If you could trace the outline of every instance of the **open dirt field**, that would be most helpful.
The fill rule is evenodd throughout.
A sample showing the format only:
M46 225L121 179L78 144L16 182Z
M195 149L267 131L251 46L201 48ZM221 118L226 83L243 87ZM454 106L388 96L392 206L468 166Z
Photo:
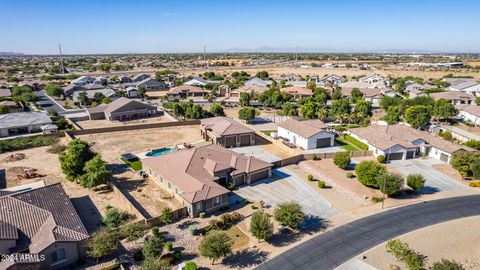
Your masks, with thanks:
M466 269L480 269L480 226L472 226L472 224L479 224L480 217L476 216L439 224L416 231L399 237L399 239L408 243L411 248L426 256L426 265L430 265L434 262L444 258L458 261L464 265ZM404 265L396 260L390 253L386 252L385 243L363 254L367 257L364 261L373 266L379 269L389 269L390 264L398 265L403 269L407 269Z
M164 115L162 116L158 116L154 117L146 118L130 121L115 121L111 122L106 120L91 120L81 121L75 122L84 129L102 128L118 126L133 125L152 123L172 122L172 119L169 117Z
M195 125L196 126L187 126L160 128L141 130L127 131L107 133L84 135L78 137L90 143L95 151L101 154L103 159L112 164L120 164L120 155L127 152L136 153L149 151L154 148L169 147L178 144L198 142L202 140L199 127Z

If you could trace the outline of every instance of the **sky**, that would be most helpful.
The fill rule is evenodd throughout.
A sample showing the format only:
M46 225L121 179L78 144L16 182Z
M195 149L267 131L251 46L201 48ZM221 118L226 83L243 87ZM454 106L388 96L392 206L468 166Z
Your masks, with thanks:
M137 0L133 1L119 0L29 0L0 0L0 51L18 52L29 54L57 54L60 42L64 54L143 53L164 53L201 52L205 44L208 52L220 52L234 48L253 49L262 47L281 48L314 48L346 52L401 50L444 52L480 52L480 22L479 18L480 1L476 0L322 0L315 1L299 0L292 1L254 0L155 1Z

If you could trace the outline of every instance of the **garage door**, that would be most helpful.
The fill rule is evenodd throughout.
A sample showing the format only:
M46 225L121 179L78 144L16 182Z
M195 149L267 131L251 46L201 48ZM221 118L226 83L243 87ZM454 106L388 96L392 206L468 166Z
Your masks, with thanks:
M411 159L414 158L415 155L415 151L408 151L406 157L407 159Z
M241 146L250 145L250 135L241 135L240 138L240 144Z
M230 147L235 147L236 145L236 137L226 137L225 142L225 147L229 148Z
M268 170L263 170L265 171L256 172L251 174L251 183L255 182L256 181L264 179L268 177Z
M331 145L331 139L329 138L324 138L320 139L317 139L316 144L316 148L330 147Z
M402 160L403 154L404 153L391 153L386 155L386 160Z
M448 157L449 159L448 155L441 153L440 158L441 161L448 162Z

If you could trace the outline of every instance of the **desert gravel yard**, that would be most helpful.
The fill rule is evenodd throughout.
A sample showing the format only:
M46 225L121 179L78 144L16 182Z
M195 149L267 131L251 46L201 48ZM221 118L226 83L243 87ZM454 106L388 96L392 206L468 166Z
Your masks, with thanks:
M337 214L337 211L333 209L330 203L326 200L315 190L306 183L306 180L301 179L286 168L273 169L273 177L256 182L253 184L241 187L233 193L239 196L254 202L264 201L267 206L274 207L282 202L291 201L295 201L301 204L305 213L305 214L327 219Z
M388 164L396 170L405 175L417 173L421 174L425 177L426 181L425 187L420 191L427 194L442 191L450 191L465 190L470 189L465 185L445 174L433 168L432 166L438 164L445 164L443 161L430 158L425 159L416 159L404 160L392 161Z

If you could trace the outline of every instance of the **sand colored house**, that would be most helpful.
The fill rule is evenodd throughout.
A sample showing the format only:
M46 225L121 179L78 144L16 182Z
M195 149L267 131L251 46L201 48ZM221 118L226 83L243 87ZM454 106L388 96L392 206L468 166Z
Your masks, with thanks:
M85 253L84 242L89 236L82 222L68 196L65 192L60 183L16 193L0 192L0 239L0 254L14 254L18 260L7 260L0 262L0 269L56 269L63 268L75 262ZM26 253L37 254L29 258L21 255Z
M204 95L208 93L208 91L196 86L185 85L181 85L181 86L174 87L170 89L169 90L167 94L168 100L171 101L178 101L182 99L192 98L196 98L194 97L200 98L204 96Z
M255 144L255 131L236 121L230 118L224 117L212 117L212 118L201 119L201 131L202 137L206 140L211 141L215 144L218 144L226 148L253 145Z
M289 119L278 124L277 132L279 137L286 139L293 144L305 150L328 147L334 146L335 140L335 133L327 130L327 126L321 121L317 119L313 120L305 120L301 121L294 119Z
M474 95L466 93L459 91L450 91L446 92L441 92L429 94L436 100L441 99L443 98L451 102L453 105L470 104L474 103L475 97Z
M89 108L87 111L90 120L105 119L109 121L124 121L137 119L144 118L157 114L157 107L153 105L147 104L136 100L132 100L124 97L121 97L108 104L102 104L98 106L93 108Z
M457 105L456 107L459 111L459 116L462 120L466 121L470 121L474 123L475 125L480 126L480 106L471 104L473 105Z
M312 90L302 87L294 86L289 86L291 87L286 87L279 90L283 93L286 93L291 94L294 98L296 100L304 97L308 97L313 95L312 92Z
M246 86L242 86L237 89L233 90L230 91L228 97L234 99L239 99L241 94L242 93L257 94L261 94L268 90L268 87L259 86L255 85L244 85Z
M368 146L368 150L373 151L374 156L384 155L387 160L402 160L416 158L423 156L428 156L446 162L450 162L451 156L458 151L472 151L471 148L447 141L430 133L412 128L405 125L372 125L367 127L349 129L346 133Z
M142 160L143 168L150 177L159 185L168 191L183 203L191 217L196 217L202 212L209 213L229 205L228 196L230 191L224 187L231 183L235 185L250 184L254 182L271 176L271 164L256 158L243 156L232 151L221 147L217 145L211 145L203 147L182 150L163 155Z

